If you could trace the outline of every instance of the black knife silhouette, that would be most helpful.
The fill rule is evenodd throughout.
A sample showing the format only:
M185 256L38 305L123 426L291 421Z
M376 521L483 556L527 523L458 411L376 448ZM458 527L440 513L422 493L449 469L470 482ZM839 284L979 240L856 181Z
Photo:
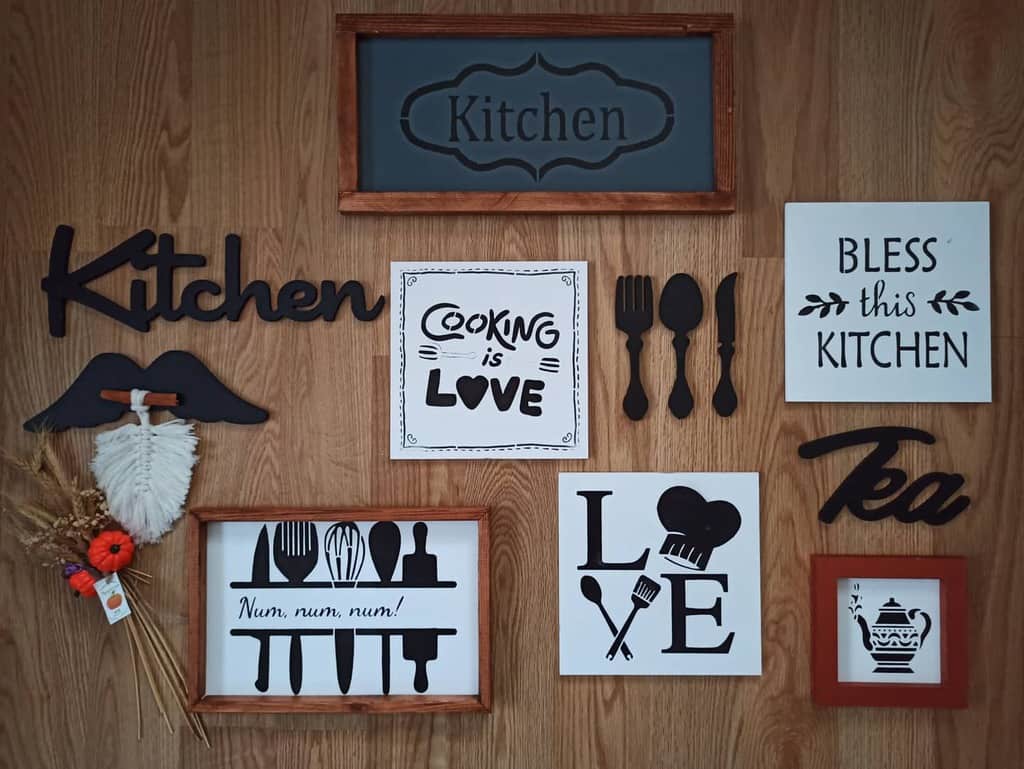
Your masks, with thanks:
M269 689L269 634L256 631L252 631L258 641L259 645L257 672L257 678L255 684L256 691L265 692Z
M718 324L718 337L719 341L718 352L721 363L721 377L712 399L712 403L719 416L728 417L736 410L738 400L731 378L731 363L734 355L735 329L735 285L738 274L734 272L723 279L716 290L715 305Z

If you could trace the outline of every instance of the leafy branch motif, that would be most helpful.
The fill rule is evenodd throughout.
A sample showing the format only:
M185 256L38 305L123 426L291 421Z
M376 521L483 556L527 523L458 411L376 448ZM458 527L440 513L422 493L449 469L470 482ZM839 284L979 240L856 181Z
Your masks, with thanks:
M941 315L943 306L948 313L955 316L959 315L961 308L966 311L979 311L978 305L972 301L969 301L970 291L966 290L959 290L954 293L952 297L946 298L947 290L940 290L928 303L936 313Z
M809 304L800 309L799 316L806 316L817 311L820 318L824 318L830 315L834 307L836 316L841 315L848 305L848 301L834 291L830 291L828 294L829 299L824 299L817 294L808 294L804 297Z
M859 615L863 608L860 600L860 596L857 592L851 593L848 609L853 617L855 617ZM858 591L860 588L859 584L854 584L854 590Z

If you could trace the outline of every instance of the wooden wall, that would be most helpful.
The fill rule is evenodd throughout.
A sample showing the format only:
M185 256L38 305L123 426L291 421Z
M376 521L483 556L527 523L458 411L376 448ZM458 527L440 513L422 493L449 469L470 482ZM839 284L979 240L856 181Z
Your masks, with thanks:
M162 730L151 703L144 701L145 739L136 744L131 669L123 632L108 630L98 610L77 605L60 580L33 567L0 528L1 765L24 767L491 767L874 769L1020 767L1024 761L1024 530L1019 503L1024 495L1024 314L1020 306L1024 236L1024 8L1019 0L744 1L387 2L3 0L0 4L3 164L1 445L13 451L30 445L19 424L59 394L94 354L116 350L147 363L163 350L185 348L208 360L222 379L273 413L265 427L201 425L202 457L190 498L194 504L486 504L493 507L494 711L490 716L211 717L212 751ZM738 213L720 218L675 216L343 217L336 212L336 145L332 56L333 13L341 11L532 12L731 11L736 15ZM250 313L237 324L158 323L144 335L74 305L66 339L49 338L41 281L53 228L61 222L76 227L75 253L96 254L143 227L175 234L179 248L210 255L213 275L223 268L223 235L242 235L245 278L361 279L372 291L387 292L389 259L586 259L591 269L591 460L584 462L389 462L387 438L388 320L266 324ZM783 202L833 200L988 200L992 201L994 405L786 405L783 396ZM562 470L759 470L762 474L762 522L764 675L757 679L557 677L556 478ZM809 700L809 557L812 553L964 554L970 558L970 709L957 712L815 708ZM629 425L619 406L627 374L623 338L613 331L613 282L621 272L694 273L708 292L733 269L740 272L737 377L742 409L728 421L704 406L682 424L661 413ZM818 525L815 511L855 460L850 453L810 463L795 458L798 443L830 431L903 422L938 434L937 446L902 450L902 466L915 473L938 469L965 473L974 505L949 526L868 524L844 515L833 526ZM183 530L139 558L158 578L152 601L179 647L185 636ZM715 382L714 323L702 324L691 347L698 396L708 397ZM652 402L664 403L671 379L668 332L659 327L649 337ZM84 471L93 431L79 430L60 437ZM103 279L101 289L127 301L128 272Z

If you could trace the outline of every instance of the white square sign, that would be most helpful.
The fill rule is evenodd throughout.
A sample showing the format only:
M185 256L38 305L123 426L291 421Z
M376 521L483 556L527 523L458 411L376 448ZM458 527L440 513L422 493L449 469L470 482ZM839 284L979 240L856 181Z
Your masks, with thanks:
M559 655L561 675L760 675L762 669L759 534L759 482L757 473L561 473L559 480Z
M391 455L392 459L587 458L588 452L587 264L583 262L481 262L406 263L392 263L391 364Z
M991 402L991 359L989 209L988 202L951 202L947 203L787 203L785 210L785 296L786 400L826 402Z

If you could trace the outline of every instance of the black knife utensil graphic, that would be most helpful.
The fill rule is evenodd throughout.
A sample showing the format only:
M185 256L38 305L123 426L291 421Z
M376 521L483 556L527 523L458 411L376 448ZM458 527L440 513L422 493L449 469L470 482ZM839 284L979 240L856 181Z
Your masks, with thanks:
M671 277L664 287L659 304L659 316L663 324L674 333L673 345L676 353L677 369L675 382L669 398L669 407L672 414L680 420L690 414L694 404L693 396L687 381L685 361L687 349L689 345L689 333L699 325L703 315L703 298L699 287L695 280L688 274L679 273Z
M648 399L643 386L641 374L641 354L644 344L642 337L653 325L653 288L651 276L619 276L616 283L615 306L616 328L627 335L626 347L629 354L630 370L630 379L623 402L623 408L628 417L635 421L641 420L648 410Z
M264 524L261 529L254 551L251 575L251 582L253 586L266 586L270 584L269 566L270 560L270 544L267 526Z
M728 417L735 411L738 401L731 377L731 364L735 349L735 285L738 274L734 272L724 278L716 289L715 304L718 327L718 353L721 363L721 376L712 398L712 403L719 416Z
M602 602L602 590L598 581L593 576L585 575L581 579L580 586L581 592L585 598L595 604L600 611L613 637L617 635L619 630L607 612ZM632 659L633 655L628 645L624 641L620 647L623 655L627 661Z
M255 682L255 688L260 692L266 692L269 686L270 634L266 632L252 631L253 636L256 638L259 644L257 671L257 678Z

